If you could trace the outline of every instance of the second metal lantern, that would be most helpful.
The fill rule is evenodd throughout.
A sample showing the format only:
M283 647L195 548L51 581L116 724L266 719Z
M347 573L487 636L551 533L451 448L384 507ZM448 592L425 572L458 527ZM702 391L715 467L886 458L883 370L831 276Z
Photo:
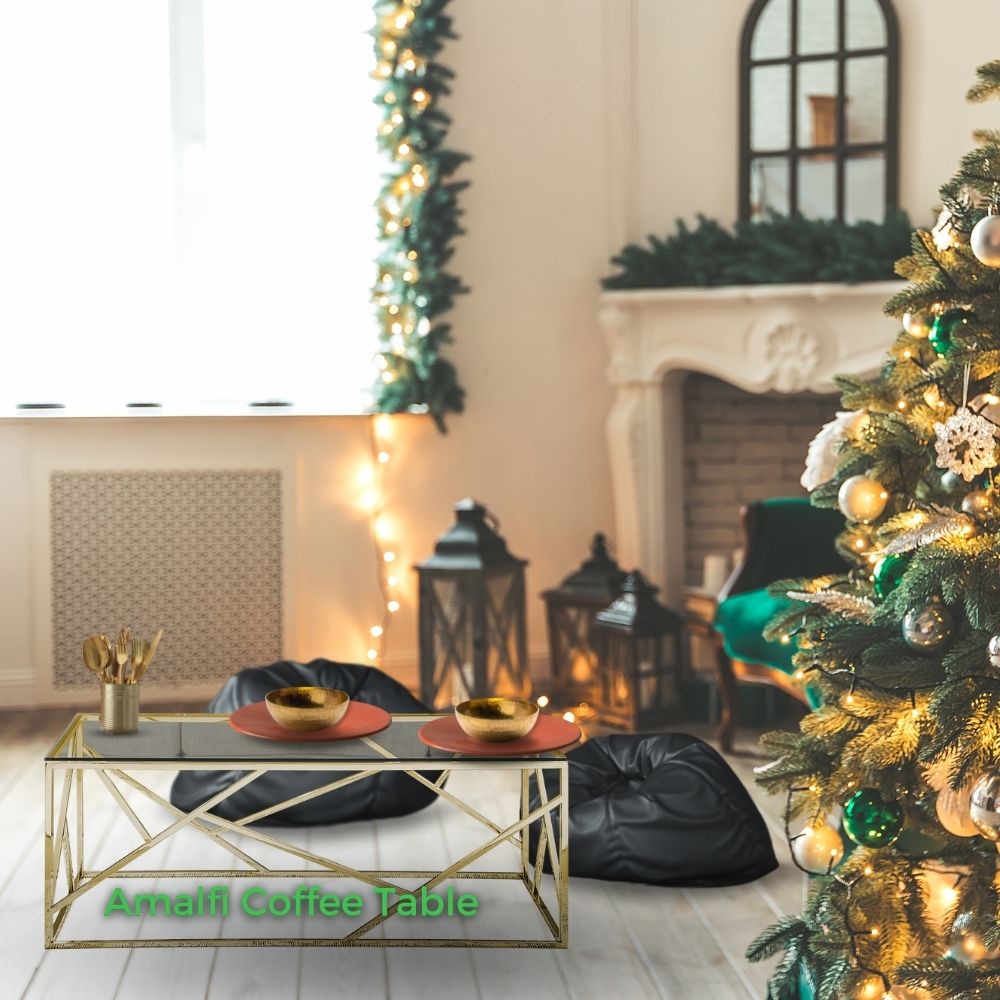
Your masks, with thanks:
M419 575L419 629L421 698L426 704L435 708L448 707L468 698L499 694L526 698L532 691L527 659L524 570L527 562L512 555L498 532L499 524L483 505L470 498L455 504L456 522L436 543L434 554L416 567Z
M656 589L637 571L633 571L624 582L621 595L607 608L597 613L594 620L594 636L599 655L601 676L600 695L594 706L602 720L634 731L668 722L677 701L677 682L683 653L681 617L655 600Z
M599 681L597 655L593 644L592 627L595 613L604 608L620 593L625 574L609 553L605 536L600 533L593 535L590 557L574 572L565 578L559 586L545 591L542 596L546 606L551 674L557 697L566 702L592 701Z

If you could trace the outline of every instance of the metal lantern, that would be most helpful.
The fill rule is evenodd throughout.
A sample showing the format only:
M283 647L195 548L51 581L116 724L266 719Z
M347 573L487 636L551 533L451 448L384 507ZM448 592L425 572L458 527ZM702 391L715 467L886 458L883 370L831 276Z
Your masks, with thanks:
M592 538L590 558L583 562L579 569L565 578L559 586L546 591L541 595L546 605L551 674L556 693L560 700L578 702L594 700L596 687L599 681L598 660L592 634L594 615L618 596L626 576L609 553L605 536L598 532Z
M470 697L501 695L528 697L532 690L527 658L524 571L527 562L510 554L503 538L497 533L499 524L483 505L469 498L455 504L456 523L437 541L434 554L416 567L419 575L419 619L420 681L422 701L435 708L448 707Z
M600 679L599 696L594 707L604 721L630 729L640 730L667 722L677 702L676 685L683 652L681 616L657 602L655 595L657 591L636 569L625 579L620 596L595 616L593 632L600 660Z

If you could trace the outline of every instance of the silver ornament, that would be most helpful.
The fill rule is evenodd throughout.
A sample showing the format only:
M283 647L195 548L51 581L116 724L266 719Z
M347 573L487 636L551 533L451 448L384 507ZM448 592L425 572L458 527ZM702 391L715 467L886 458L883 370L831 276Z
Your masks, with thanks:
M949 956L965 965L972 965L980 961L986 960L993 961L1000 957L1000 949L988 950L977 928L973 913L963 913L958 916L953 923L950 938Z
M940 479L941 488L946 494L953 495L966 488L968 484L963 479L960 475L952 472L944 472Z
M962 512L972 517L977 521L981 523L995 516L996 512L993 501L993 497L990 492L983 490L975 490L968 493L961 501L961 508Z
M987 215L976 224L970 236L970 245L973 252L979 261L989 267L996 268L1000 267L1000 215Z
M905 312L901 321L907 334L919 339L924 339L928 337L934 320L934 315L930 313L912 312Z
M838 493L838 504L841 511L847 519L867 523L877 519L883 512L887 503L889 494L879 482L862 475L854 475L843 482Z
M940 597L935 595L927 599L923 606L912 608L905 615L902 627L902 635L908 646L918 652L933 655L950 641L954 630L953 618Z
M979 831L980 835L993 842L1000 841L1000 773L988 772L980 778L973 788L970 800L970 818Z
M993 635L988 642L988 657L991 664L995 667L1000 668L1000 635Z

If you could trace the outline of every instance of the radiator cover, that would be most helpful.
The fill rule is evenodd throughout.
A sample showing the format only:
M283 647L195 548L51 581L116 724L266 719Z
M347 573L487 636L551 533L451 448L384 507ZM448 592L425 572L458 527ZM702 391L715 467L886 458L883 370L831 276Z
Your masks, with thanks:
M88 634L113 631L125 623L146 638L162 627L165 635L145 683L160 688L184 688L222 680L242 667L269 663L282 658L282 486L280 469L145 470L55 471L50 474L50 517L53 654L53 686L60 690L94 682L82 661L81 643Z

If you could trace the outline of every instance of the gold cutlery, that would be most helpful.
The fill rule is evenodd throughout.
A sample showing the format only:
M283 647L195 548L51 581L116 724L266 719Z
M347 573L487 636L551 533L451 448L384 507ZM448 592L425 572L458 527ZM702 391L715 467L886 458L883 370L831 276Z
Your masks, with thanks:
M99 641L105 649L109 665L114 659L114 649L107 634L102 633L97 636ZM110 675L108 679L110 680Z
M120 630L115 647L115 661L117 665L117 672L115 676L116 683L120 684L125 683L125 667L128 662L130 654L130 632L128 627L124 627Z
M127 683L138 683L139 679L144 671L145 663L147 657L149 653L150 646L149 642L140 638L134 637L131 644L131 671Z
M107 681L106 669L110 662L110 655L98 637L90 636L83 642L83 657L86 667L100 677L102 681Z
M137 683L148 668L156 652L158 646L163 634L162 627L156 634L151 642L145 643L146 648L144 657L140 666L135 666L133 673L133 683Z

